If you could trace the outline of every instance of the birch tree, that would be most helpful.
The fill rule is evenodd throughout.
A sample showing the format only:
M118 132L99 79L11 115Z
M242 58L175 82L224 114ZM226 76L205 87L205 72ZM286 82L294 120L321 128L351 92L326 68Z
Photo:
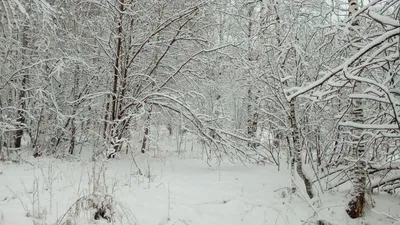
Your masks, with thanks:
M353 155L355 162L355 167L353 170L353 183L352 198L349 203L347 213L352 218L357 218L363 215L364 206L365 202L366 180L366 165L365 154L366 150L365 141L363 138L362 129L356 128L352 128L350 135L352 155ZM358 98L353 100L352 103L350 115L351 115L351 120L356 123L363 124L364 122L363 103L362 99ZM349 0L349 17L356 13L358 9L358 4L357 0ZM359 94L363 91L360 81L354 81L354 93ZM351 24L352 27L350 31L354 33L358 31L359 22L355 19ZM353 46L354 50L351 51L353 55L357 53L357 47ZM346 77L347 71L344 71ZM356 41L354 45L358 44ZM352 38L353 40L356 38ZM353 35L350 36L354 37Z
M349 41L343 45L341 50L333 54L342 56L348 54L341 60L334 61L331 69L319 72L316 81L306 83L294 89L288 96L289 101L300 96L312 97L317 96L321 99L328 99L334 97L348 98L351 103L338 118L340 118L339 125L343 126L348 138L343 144L349 145L349 152L353 157L345 158L350 166L347 172L351 171L353 184L352 195L347 212L351 218L362 217L365 204L365 197L369 191L367 184L367 175L370 174L370 179L378 175L375 168L380 157L372 154L371 148L380 149L382 145L377 144L389 132L394 138L399 131L398 120L398 110L391 83L393 77L392 66L398 64L398 49L395 45L399 35L398 23L395 19L396 1L387 2L373 1L358 10L357 1L348 1L349 16L344 23L338 23L335 38L341 39L344 33ZM348 178L332 187L336 187L348 181ZM390 171L390 167L381 168L385 171ZM393 184L395 176L388 182ZM391 142L390 137L385 140Z

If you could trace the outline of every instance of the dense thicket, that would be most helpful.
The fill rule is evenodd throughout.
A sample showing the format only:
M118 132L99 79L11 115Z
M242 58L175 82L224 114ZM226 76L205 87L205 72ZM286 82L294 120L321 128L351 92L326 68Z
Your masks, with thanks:
M83 151L91 150L94 158L100 155L127 154L131 152L152 152L151 143L156 143L159 131L176 139L179 152L182 136L191 134L204 147L207 159L227 157L234 160L279 164L284 155L294 177L298 175L304 183L309 198L315 197L314 189L329 190L351 181L353 185L352 198L347 212L352 219L363 215L365 196L376 190L392 193L400 187L399 165L400 129L400 65L399 56L400 38L400 2L396 0L372 0L368 4L354 0L318 1L261 0L257 1L127 0L2 0L0 6L0 160L15 160L25 151L65 157L78 156Z

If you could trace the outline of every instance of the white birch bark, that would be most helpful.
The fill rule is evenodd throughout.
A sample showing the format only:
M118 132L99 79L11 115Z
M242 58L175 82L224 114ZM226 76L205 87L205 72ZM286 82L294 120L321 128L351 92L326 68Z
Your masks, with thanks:
M357 218L362 216L365 202L366 180L366 172L365 149L365 142L361 139L363 139L363 130L360 128L352 128L350 132L351 147L352 155L355 161L354 170L353 168L352 175L353 185L351 193L351 198L348 204L348 208L346 211L351 218ZM352 106L350 114L350 118L353 122L362 124L364 122L363 107L363 98L356 98L352 100ZM358 9L358 4L357 0L349 0L349 16L352 16ZM362 86L359 81L355 81L354 86L354 93L359 94L363 93ZM359 25L357 20L352 21L352 30L354 34L354 31ZM352 47L352 53L357 53L357 47ZM352 34L349 35L354 38Z

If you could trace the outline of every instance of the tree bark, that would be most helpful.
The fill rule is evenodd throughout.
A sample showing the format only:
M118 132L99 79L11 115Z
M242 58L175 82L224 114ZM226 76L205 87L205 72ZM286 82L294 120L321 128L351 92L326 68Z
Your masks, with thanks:
M71 123L71 136L70 145L68 153L71 155L75 154L74 153L76 142L76 131L75 118L72 118Z
M293 99L290 103L290 120L292 132L293 145L295 157L296 165L296 169L298 174L303 181L305 185L306 189L306 192L311 200L314 196L312 189L312 185L311 181L307 177L303 170L302 159L300 143L300 138L299 131L296 120L295 107L295 102L294 104L295 99Z
M258 125L258 116L256 104L257 104L257 96L253 93L255 88L251 80L251 68L248 72L249 79L248 86L248 103L247 108L248 112L247 129L247 134L249 139L248 146L252 148L256 148L257 146L254 140L255 139ZM257 59L254 58L254 48L252 44L253 33L253 15L255 6L250 6L248 13L248 17L249 21L248 26L248 32L247 36L248 40L248 58L249 64Z
M75 70L74 77L74 84L72 92L73 98L74 99L71 122L71 134L70 145L68 153L71 155L73 155L75 150L76 142L76 126L75 119L76 121L75 115L77 111L78 105L76 102L77 101L79 97L77 93L78 93L79 81L79 66L77 65Z
M149 143L148 144L149 140L148 135L149 135L150 123L152 109L152 105L151 105L147 113L148 113L145 123L144 134L142 141L141 152L144 153L145 153Z
M104 131L103 136L106 140L108 136L112 139L111 142L115 150L118 150L118 145L114 139L114 137L118 137L120 135L114 130L116 129L115 125L115 121L117 117L119 108L120 100L118 96L119 84L119 77L121 74L121 67L122 41L123 43L122 37L123 27L122 29L123 23L122 25L124 6L124 0L119 0L119 7L120 13L118 18L117 33L116 51L114 67L113 74L113 86L112 90L111 103L109 102L106 103L106 110L105 114Z
M118 29L117 36L118 34L116 49L116 55L114 67L113 86L112 106L111 111L112 109L111 118L112 122L116 119L117 115L117 108L118 108L117 104L118 98L117 99L118 86L120 71L120 61L122 46L122 22L123 16L122 12L124 9L124 0L121 0L119 10L120 8L121 12L118 23Z
M353 187L351 193L351 198L348 204L348 209L346 209L347 214L352 218L358 218L362 216L364 212L366 185L366 163L364 154L365 152L365 143L362 139L363 134L363 130L356 128L352 128L350 132L351 146L352 155L355 162L354 168L352 172ZM352 106L350 114L352 121L358 123L362 124L364 121L363 108L363 103L361 98L357 98L352 101ZM357 0L349 0L349 16L352 16L358 9ZM363 93L362 87L360 82L355 81L354 86L354 93ZM359 25L356 19L352 24L352 29L356 29ZM353 47L353 53L358 47Z
M19 107L17 113L18 116L16 120L18 128L16 132L15 143L14 142L15 148L21 148L22 141L22 137L24 132L26 120L25 114L26 106L26 92L28 80L28 73L29 73L28 69L24 69L26 70L22 70L23 76L21 82L21 88L19 91L19 103L18 101ZM22 60L23 66L25 66L29 63L27 62L29 58L27 55L28 55L28 42L29 36L28 38L29 26L29 20L26 18L25 24L23 25L22 42ZM30 6L28 6L28 10L27 12L29 13Z
M356 128L352 128L351 133L351 149L352 153L355 163L352 173L353 187L351 193L352 198L350 200L348 204L348 208L346 211L351 218L358 218L363 216L363 212L365 203L366 181L366 163L364 153L365 155L365 143L362 139L363 134L363 130ZM351 115L353 122L360 123L364 123L363 114L362 103L362 99L353 99L353 103ZM356 93L362 93L361 83L356 81L354 89Z

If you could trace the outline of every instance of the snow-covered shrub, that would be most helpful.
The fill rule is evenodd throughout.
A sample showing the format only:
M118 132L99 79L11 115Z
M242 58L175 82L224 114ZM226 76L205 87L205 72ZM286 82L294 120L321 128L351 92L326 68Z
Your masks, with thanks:
M72 205L70 207L57 224L62 225L71 225L90 224L96 221L101 221L110 223L114 224L135 225L137 224L135 218L130 211L120 204L115 201L113 197L109 195L97 194L92 194L80 198Z

